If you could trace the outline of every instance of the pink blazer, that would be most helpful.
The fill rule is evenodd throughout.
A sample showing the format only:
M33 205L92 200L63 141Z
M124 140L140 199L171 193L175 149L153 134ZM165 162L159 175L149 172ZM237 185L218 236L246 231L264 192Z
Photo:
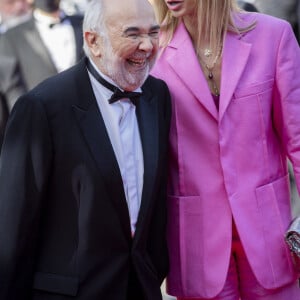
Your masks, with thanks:
M290 26L287 22L263 14L248 13L240 15L245 22L257 20L256 29L241 35L227 33L224 45L221 86L220 108L217 110L205 79L202 73L189 36L183 24L179 26L172 41L162 53L151 74L166 81L170 89L173 107L170 140L169 215L168 236L170 251L170 271L167 281L168 293L175 296L212 298L221 291L225 281L230 258L233 218L251 266L260 284L266 288L273 289L292 282L296 277L292 264L289 251L284 242L284 234L291 220L289 185L286 156L288 156L293 164L298 190L300 186L300 51Z

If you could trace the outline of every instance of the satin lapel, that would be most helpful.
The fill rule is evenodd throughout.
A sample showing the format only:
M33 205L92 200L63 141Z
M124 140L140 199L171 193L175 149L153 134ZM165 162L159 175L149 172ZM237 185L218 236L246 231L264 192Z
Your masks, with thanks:
M53 74L57 73L57 70L45 45L41 38L35 25L33 19L23 25L27 27L23 29L25 30L23 31L22 29L22 35L23 33L25 39L32 49L33 51L37 53L38 57L41 57L42 59L52 72Z
M130 222L127 204L124 192L122 179L120 173L118 164L106 129L105 124L100 112L94 95L90 83L85 67L85 63L80 62L82 70L78 72L77 89L78 99L82 99L79 105L73 107L76 118L92 154L93 157L105 183L107 188L107 193L113 203L121 221L121 225L128 239L131 240L131 235Z
M176 73L185 85L194 95L207 110L215 119L218 119L218 113L207 83L202 71L196 55L194 49L191 39L182 22L178 28L171 42L168 47L169 55L167 59L174 72Z
M143 90L143 95L140 99L139 103L137 104L136 111L143 151L144 167L144 179L142 196L141 203L137 225L136 227L135 240L138 240L140 236L147 217L147 214L149 210L150 199L153 198L154 183L156 178L158 154L158 140L159 136L158 121L158 110L157 103L148 88L148 90Z
M232 98L237 85L245 68L251 49L252 45L241 40L239 36L229 33L226 37L223 51L222 68L221 91L221 96L219 110L219 114L220 122Z

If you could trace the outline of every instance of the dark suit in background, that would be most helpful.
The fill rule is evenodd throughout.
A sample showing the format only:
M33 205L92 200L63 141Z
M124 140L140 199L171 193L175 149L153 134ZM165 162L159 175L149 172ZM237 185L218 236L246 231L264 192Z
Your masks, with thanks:
M0 113L0 151L1 149L2 141L6 124L7 116L15 103L16 99L34 87L43 80L53 75L57 74L58 71L45 44L38 30L33 15L29 20L9 30L0 36L0 87L1 101L0 105L4 115ZM64 21L69 23L72 27L74 32L76 55L76 62L83 56L82 43L83 45L82 28L82 21L83 17L78 15L72 16L65 16Z
M65 300L69 299L88 300L104 299L109 300L162 300L160 286L168 270L168 259L166 241L166 191L167 151L170 116L170 101L168 89L164 82L149 76L142 86L142 93L135 107L142 148L144 166L141 202L134 236L131 231L130 218L118 162L92 87L86 66L86 59L82 59L77 65L46 80L18 100L13 109L8 122L0 162L0 300ZM156 23L152 8L147 0L95 0L110 5L127 6L119 11L114 19L122 25L124 15L132 15L130 8L143 11L142 16L135 16L127 23L135 28L140 26L143 32ZM132 48L130 53L126 47L125 57L119 58L129 70L141 70L141 59L147 57L145 64L152 60L158 48L158 40L153 38L152 28L149 37L143 36L143 42ZM135 45L136 39L125 39L120 36L120 40ZM106 59L102 52L98 60ZM120 42L118 50L125 50ZM132 59L137 61L133 64L127 62ZM92 36L91 43L97 47Z
M34 87L43 80L57 73L57 70L52 60L48 50L40 36L40 35L36 27L34 18L32 18L26 22L7 31L0 39L0 58L1 62L0 71L0 78L3 83L1 84L2 92L5 96L8 102L8 106L10 111L17 98ZM66 16L74 30L74 34L76 43L76 52L77 62L83 55L82 46L83 42L82 35L82 16Z

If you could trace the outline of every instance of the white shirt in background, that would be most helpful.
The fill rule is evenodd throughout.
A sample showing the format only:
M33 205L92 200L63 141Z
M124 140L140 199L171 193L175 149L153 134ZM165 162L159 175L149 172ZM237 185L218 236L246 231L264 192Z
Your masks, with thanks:
M60 72L74 65L76 61L76 48L74 32L73 28L68 20L61 23L57 23L57 19L42 14L37 11L34 11L34 16L36 25L40 35L45 45L48 50L53 62L56 67L57 71Z

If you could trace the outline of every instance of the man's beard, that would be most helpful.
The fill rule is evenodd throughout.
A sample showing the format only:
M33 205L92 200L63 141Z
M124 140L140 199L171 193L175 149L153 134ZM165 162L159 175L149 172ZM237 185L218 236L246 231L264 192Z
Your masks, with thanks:
M110 43L107 39L105 42L105 50L104 48L106 58L105 62L100 61L101 71L109 77L121 88L125 90L128 87L135 87L134 89L141 87L147 78L149 74L150 70L150 66L148 63L143 69L132 72L128 71L125 67L126 62L118 57L115 53Z

